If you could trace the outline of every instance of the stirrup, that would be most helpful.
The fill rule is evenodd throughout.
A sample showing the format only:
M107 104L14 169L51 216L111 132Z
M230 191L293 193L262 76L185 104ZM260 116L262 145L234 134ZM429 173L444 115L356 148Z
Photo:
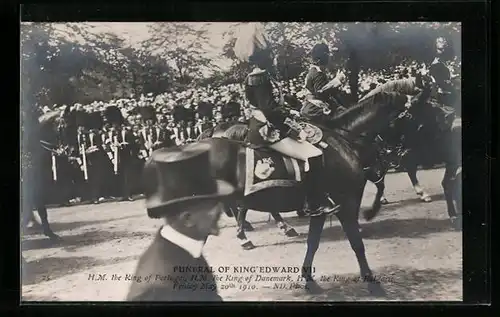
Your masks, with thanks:
M340 205L336 203L332 200L328 194L326 194L325 197L328 203L328 206L321 207L319 208L323 209L323 214L330 215L328 214L333 214L337 213L340 209Z

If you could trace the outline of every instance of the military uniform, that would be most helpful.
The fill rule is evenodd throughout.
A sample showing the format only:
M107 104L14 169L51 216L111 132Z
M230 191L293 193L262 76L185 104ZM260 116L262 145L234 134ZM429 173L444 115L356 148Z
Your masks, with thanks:
M459 100L459 93L455 87L454 89L451 79L451 72L442 59L438 57L434 59L429 68L429 73L435 80L436 84L439 88L437 99L439 103L444 105L449 106L454 108L456 112L461 113L461 106Z
M196 110L199 115L199 119L195 125L196 130L198 131L198 135L202 134L205 131L214 127L214 123L210 120L213 120L213 105L207 102L203 101L202 102L198 104L198 106Z
M172 129L173 133L173 139L176 145L180 145L185 143L186 141L185 121L186 119L187 113L184 107L177 105L179 106L175 106L172 113L174 126Z
M245 81L245 95L251 106L254 107L249 123L249 132L247 138L250 143L257 146L262 145L267 145L275 143L287 137L288 127L285 122L289 112L285 110L279 105L273 92L273 85L270 76L266 71L258 69L254 69L247 77Z
M87 133L82 133L78 135L78 142L80 151L85 151L87 163L88 181L90 188L90 195L94 203L98 203L100 198L104 193L106 181L110 170L112 170L111 162L104 151L102 139L99 131L93 130ZM82 152L79 154L83 156Z
M134 158L137 154L136 144L132 132L124 126L116 129L113 136L114 140L114 147L117 147L117 156L116 169L118 185L120 189L120 195L123 200L131 200L132 190L132 186L134 178Z
M311 120L319 122L323 122L328 120L344 109L344 108L335 96L335 91L333 87L329 89L323 90L323 89L329 82L327 75L323 72L319 66L311 65L311 66L305 80L305 87L307 92L305 101L301 111L302 115ZM341 85L340 80L335 85Z

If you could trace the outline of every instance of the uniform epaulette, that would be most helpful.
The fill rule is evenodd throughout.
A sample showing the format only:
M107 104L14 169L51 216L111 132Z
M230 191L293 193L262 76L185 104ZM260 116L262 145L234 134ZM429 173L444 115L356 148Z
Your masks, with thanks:
M254 70L247 76L247 80L246 81L247 85L252 86L258 86L265 82L266 76L266 72L263 70Z

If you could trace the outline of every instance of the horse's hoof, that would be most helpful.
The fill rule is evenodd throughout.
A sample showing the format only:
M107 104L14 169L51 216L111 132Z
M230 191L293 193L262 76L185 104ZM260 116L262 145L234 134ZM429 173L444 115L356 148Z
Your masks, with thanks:
M249 240L245 242L246 243L241 244L241 247L245 250L251 250L255 248L255 245Z
M376 281L377 282L369 282L368 284L368 288L369 292L372 296L379 297L386 297L387 295L385 291L380 282Z
M254 229L252 225L247 221L246 220L243 224L243 229L246 231L254 231Z
M420 199L424 202L432 202L432 200L430 196L422 196Z
M462 229L462 218L460 217L451 217L450 220L451 223L453 228L457 231L461 231Z
M62 240L61 237L52 232L44 232L44 233L50 240L55 241L60 241Z
M315 281L311 279L312 280L308 280L305 285L305 290L306 288L307 293L312 294L320 294L324 292L324 289Z
M240 240L247 240L246 236L244 231L238 231L236 237Z
M288 237L295 237L299 236L299 235L295 229L294 228L290 228L285 231L285 235Z
M363 212L364 218L367 221L371 221L376 215L376 213L372 210L374 209L369 209L371 210L366 210Z
M382 205L386 205L390 203L389 202L386 198L384 198L380 200L380 202Z
M297 215L299 218L303 218L306 217L306 213L303 211L297 211Z

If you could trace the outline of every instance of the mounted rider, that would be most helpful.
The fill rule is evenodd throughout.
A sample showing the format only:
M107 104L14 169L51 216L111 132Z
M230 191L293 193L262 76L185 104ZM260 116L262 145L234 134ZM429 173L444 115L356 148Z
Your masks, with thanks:
M311 58L312 62L305 80L306 99L300 113L311 121L321 123L326 122L337 114L345 110L345 108L338 100L335 96L339 87L343 84L346 78L343 72L338 72L336 76L333 80L329 81L326 72L326 68L329 62L330 56L330 52L328 46L322 42L314 46L311 52Z
M252 64L254 68L245 80L245 95L252 109L252 114L249 121L249 129L247 141L255 146L266 146L284 155L304 161L306 174L305 184L307 202L312 216L320 215L337 211L341 207L330 199L323 185L326 181L323 170L323 154L321 150L305 140L306 134L297 123L289 119L290 111L281 106L278 102L283 100L282 95L276 96L272 91L281 89L270 74L273 69L273 58L271 48L266 38L262 27L254 24L251 28L242 33L235 43L234 51L237 57ZM290 138L292 134L296 134L297 138Z
M448 43L444 37L438 37L436 40L436 52L435 57L429 67L429 74L438 88L437 95L437 99L439 103L454 108L456 112L460 113L461 109L458 100L459 91L453 85L452 80L459 76L452 74L446 63L449 59L448 57L450 50Z

